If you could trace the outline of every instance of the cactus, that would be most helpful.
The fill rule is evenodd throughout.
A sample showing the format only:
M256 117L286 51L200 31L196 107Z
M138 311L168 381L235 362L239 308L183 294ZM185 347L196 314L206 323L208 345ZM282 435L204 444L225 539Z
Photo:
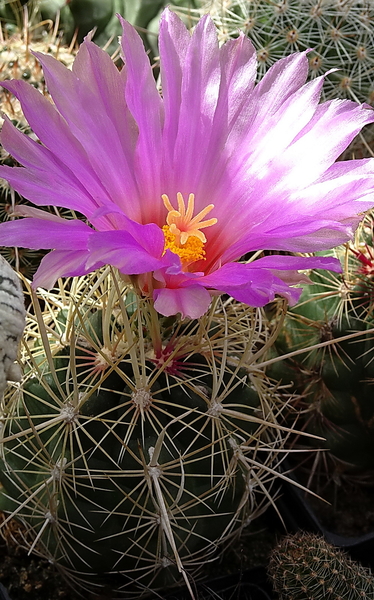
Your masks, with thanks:
M294 409L301 413L299 427L310 433L325 438L325 442L318 441L313 445L329 450L331 468L336 472L358 474L374 469L374 407L372 401L372 388L374 359L372 339L373 315L373 275L374 257L373 216L368 214L358 230L354 244L336 249L335 253L340 257L344 270L342 275L314 271L310 276L313 284L306 286L297 306L289 310L278 339L268 355L269 361L267 374L276 380L288 385L304 399L293 403ZM298 351L318 345L307 352ZM335 341L344 337L348 339Z
M82 41L85 35L95 27L94 42L105 48L111 54L117 55L117 38L122 32L117 16L118 12L137 28L147 49L152 52L153 56L157 56L157 45L153 40L157 40L159 19L162 8L169 3L165 0L108 0L104 2L100 0L71 0L67 7L73 20L74 30L78 30L78 41ZM188 10L194 4L194 0L178 0L181 5ZM156 23L156 28L152 28L151 35L146 34L150 27L151 22ZM44 0L47 5L51 0Z
M374 99L374 77L372 69L374 33L372 27L374 16L374 7L370 1L312 0L253 0L248 2L241 0L224 1L214 0L204 4L213 16L224 40L237 35L238 29L243 31L254 41L263 73L278 59L293 52L312 49L309 55L310 73L311 79L331 69L341 69L329 76L324 90L325 98L346 97L371 103Z
M20 520L25 529L25 548L47 558L77 585L99 589L108 574L120 578L111 584L126 598L156 588L198 576L205 562L209 561L271 502L277 457L286 437L276 424L281 408L280 397L260 370L246 366L264 351L265 345L271 341L260 310L251 309L231 301L222 308L218 299L209 313L198 322L159 317L147 301L138 299L109 268L98 274L61 282L57 290L37 296L31 291L32 307L28 316L23 357L25 376L22 386L9 391L2 408L4 422L1 447L1 509Z
M297 534L284 537L272 551L269 564L269 574L273 582L274 588L279 595L280 600L338 600L342 598L349 600L372 600L374 596L374 578L371 573L370 569L365 568L351 560L342 550L335 548L321 537L310 533L298 532Z
M21 373L19 367L16 363L18 347L23 331L25 324L25 311L21 286L18 278L16 274L4 258L0 257L0 396L2 397L7 384L7 380L18 381L21 379Z

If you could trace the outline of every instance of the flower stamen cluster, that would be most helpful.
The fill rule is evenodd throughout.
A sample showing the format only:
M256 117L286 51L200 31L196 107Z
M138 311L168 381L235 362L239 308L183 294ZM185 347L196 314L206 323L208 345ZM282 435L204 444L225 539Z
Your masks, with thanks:
M185 268L190 264L199 260L205 260L205 254L204 245L207 241L205 236L201 229L208 227L217 223L217 219L213 218L203 221L204 217L214 208L213 204L208 205L194 217L194 194L189 194L187 208L182 194L177 192L178 210L174 209L167 195L163 194L162 199L166 208L169 211L166 219L167 225L163 226L163 230L165 238L165 251L168 249L179 256L183 267Z
M205 260L205 256L204 243L198 238L194 236L189 237L184 245L179 245L177 236L172 233L169 226L166 225L162 228L165 236L165 251L168 249L180 257L183 268L190 264L199 260Z
M202 220L214 207L214 203L207 206L193 218L194 206L194 194L189 194L188 202L186 211L184 199L182 194L178 191L177 195L178 205L178 210L174 209L167 195L163 193L162 199L166 208L169 212L167 216L166 221L169 227L170 231L174 236L177 244L183 246L191 236L198 238L201 242L206 243L206 236L199 230L213 225L217 223L217 218L212 218L203 222Z

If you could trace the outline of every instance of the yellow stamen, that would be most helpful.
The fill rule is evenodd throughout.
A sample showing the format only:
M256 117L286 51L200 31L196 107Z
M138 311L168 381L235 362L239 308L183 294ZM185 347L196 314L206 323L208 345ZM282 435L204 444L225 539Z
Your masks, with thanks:
M217 223L217 219L215 218L203 221L202 219L215 207L212 203L207 206L193 218L194 206L194 194L189 194L187 209L186 208L182 193L177 192L178 210L174 209L167 195L163 193L162 197L165 207L169 211L166 220L168 226L170 231L175 237L175 242L177 246L184 245L190 237L198 238L202 243L206 243L206 238L201 229L208 227Z
M205 259L204 243L198 238L194 236L190 236L185 244L181 246L176 243L176 236L171 232L171 228L166 224L163 228L165 239L165 251L168 249L179 256L184 267L185 267L194 262Z

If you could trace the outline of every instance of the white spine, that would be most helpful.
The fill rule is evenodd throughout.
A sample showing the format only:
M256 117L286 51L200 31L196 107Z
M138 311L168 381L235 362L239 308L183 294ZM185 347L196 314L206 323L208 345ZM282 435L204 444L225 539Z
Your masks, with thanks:
M0 397L1 399L7 385L7 381L19 381L21 377L21 371L19 365L15 363L17 357L18 347L25 325L25 311L23 294L19 279L14 271L6 260L0 255Z

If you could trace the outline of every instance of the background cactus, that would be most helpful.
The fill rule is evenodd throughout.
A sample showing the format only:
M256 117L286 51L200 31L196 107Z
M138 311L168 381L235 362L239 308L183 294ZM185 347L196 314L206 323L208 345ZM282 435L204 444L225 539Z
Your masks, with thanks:
M335 252L342 262L343 275L316 271L309 275L314 284L305 286L299 304L288 311L280 334L269 354L270 360L277 356L286 358L268 365L268 375L297 391L300 399L292 403L295 411L300 414L299 427L310 433L322 436L327 441L313 445L329 450L329 454L323 453L323 470L330 458L330 473L363 473L374 468L374 408L372 400L373 366L373 261L374 257L373 238L373 216L369 213L357 232L355 242L339 248ZM315 346L307 352L298 353L301 349ZM346 336L344 341L334 341ZM306 438L301 442L305 445Z
M25 375L23 385L10 391L2 406L1 483L0 508L21 521L25 529L24 547L47 558L77 585L99 587L108 573L119 575L118 593L128 597L179 581L183 576L189 586L191 577L197 577L205 564L272 502L276 463L286 435L277 424L282 400L254 362L271 340L261 312L229 301L223 310L218 299L207 316L196 322L159 318L145 301L138 300L109 268L97 275L68 280L52 293L43 293L39 300L32 292L23 356Z
M22 290L18 277L5 259L0 256L0 397L2 397L7 384L7 380L18 381L21 379L21 372L17 363L16 365L18 347L25 324L25 311Z
M334 600L342 598L349 600L374 599L374 578L369 570L352 561L344 552L327 543L322 537L308 533L300 532L295 535L283 538L272 552L269 565L269 573L276 591L279 595L280 600Z
M146 46L152 51L157 44L149 43L157 39L159 15L163 7L167 4L166 0L27 0L0 0L0 17L10 30L22 28L25 9L33 22L45 25L49 23L56 23L64 43L69 45L76 40L81 43L88 32L94 30L94 41L99 45L118 58L118 48L117 37L123 33L116 14L121 14L138 29ZM195 0L176 0L177 6L182 6L186 9L195 8ZM146 35L150 24L155 18L157 23L157 28L152 27L152 32L150 36Z
M331 69L340 69L328 76L324 91L324 98L347 97L371 103L374 98L373 50L374 32L373 27L374 7L371 1L342 0L225 0L211 0L202 4L213 16L223 39L237 36L238 29L244 31L252 40L257 50L260 67L260 78L275 61L296 51L312 49L309 55L310 77L315 77Z

